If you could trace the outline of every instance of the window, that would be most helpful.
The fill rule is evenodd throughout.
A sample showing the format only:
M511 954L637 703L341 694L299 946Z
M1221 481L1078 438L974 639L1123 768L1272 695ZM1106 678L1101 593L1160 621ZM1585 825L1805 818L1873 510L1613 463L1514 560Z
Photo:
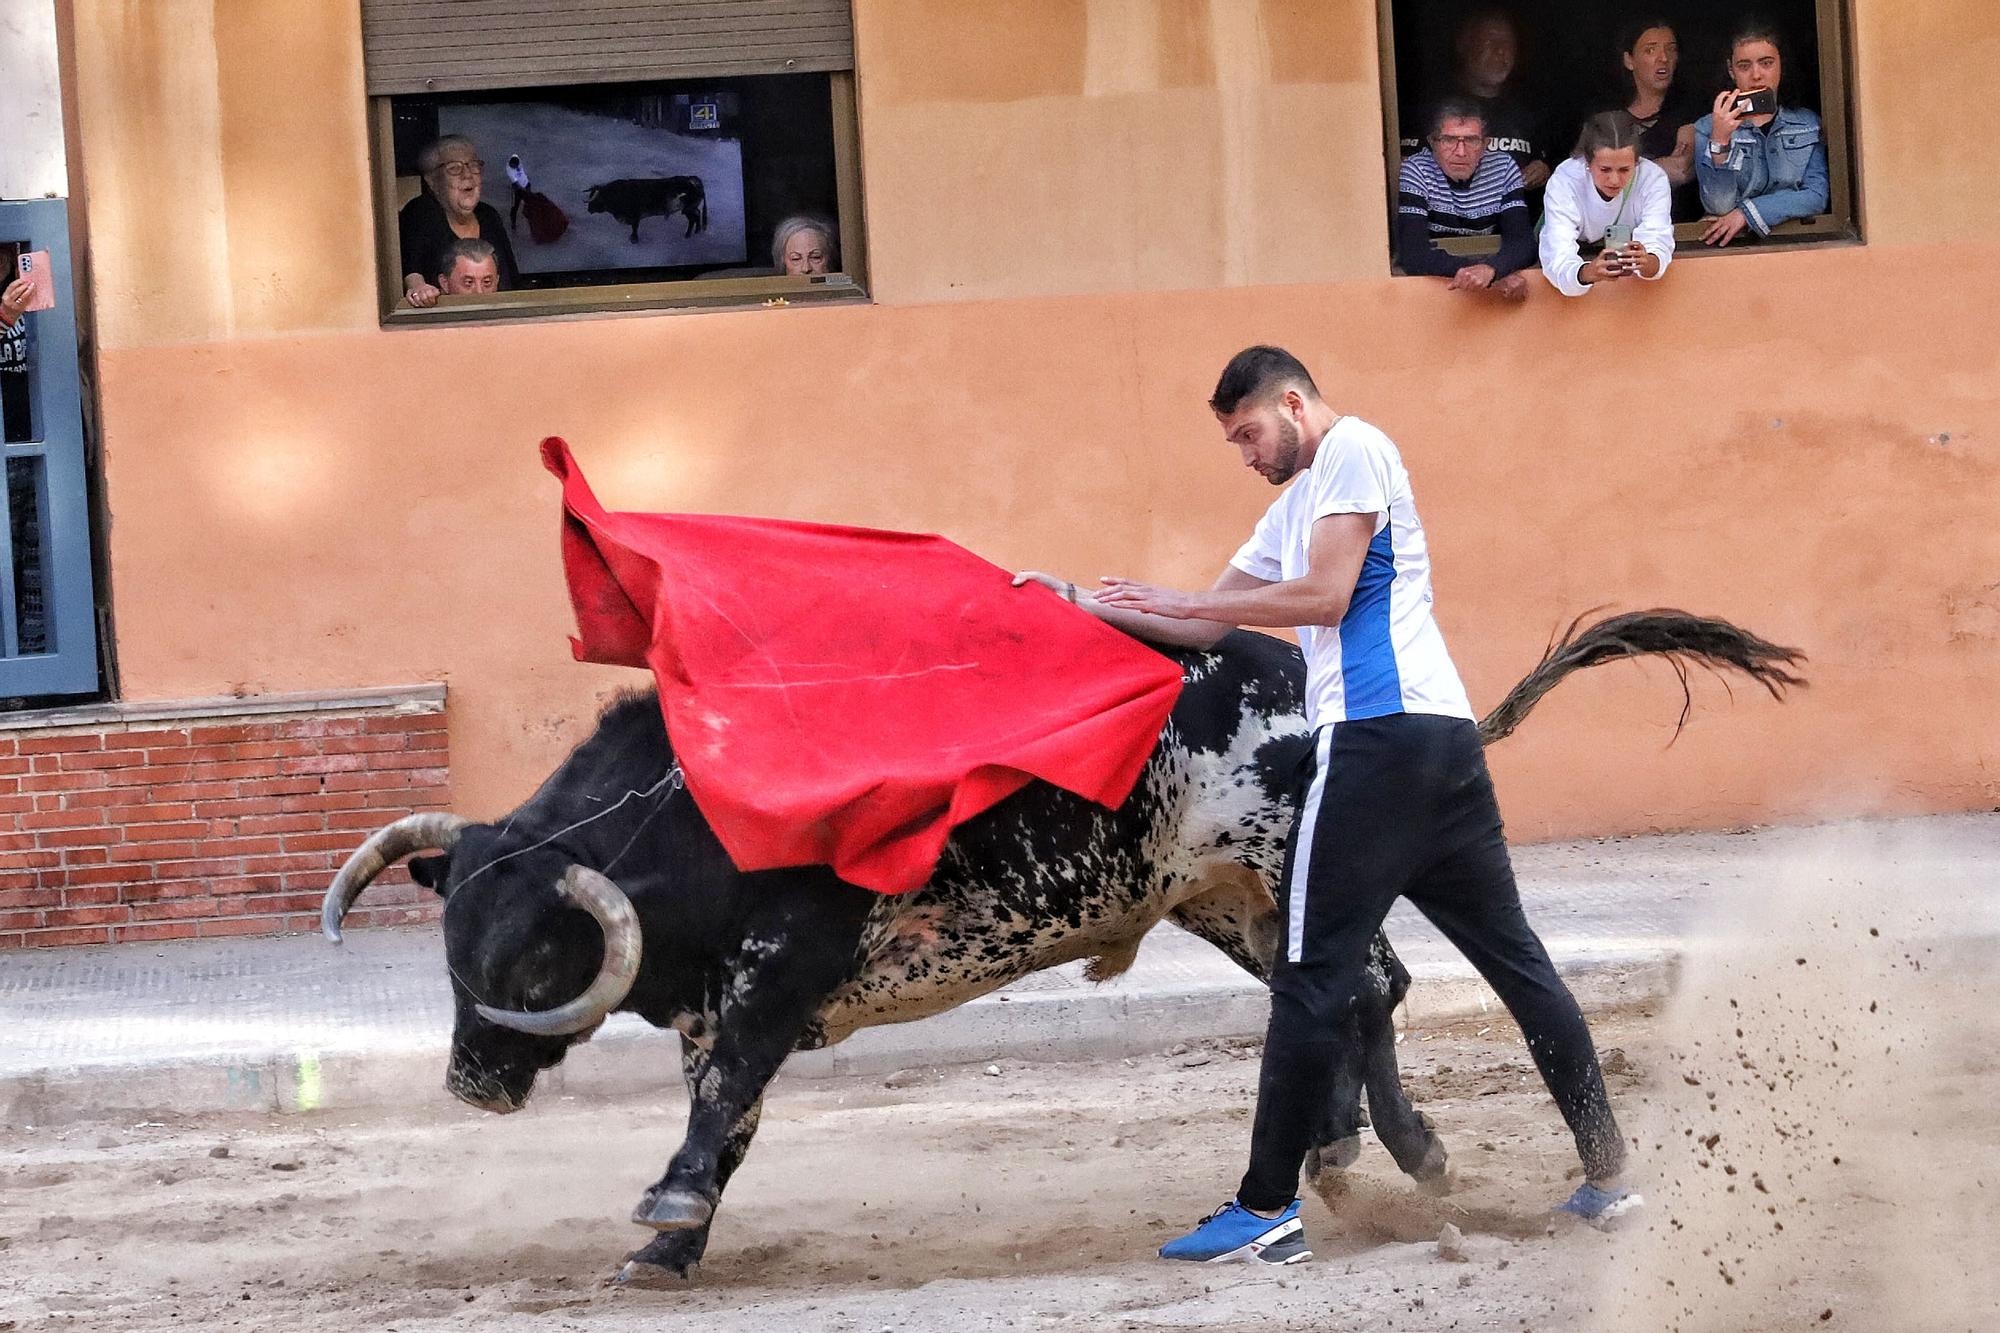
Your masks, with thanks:
M387 323L503 317L609 309L796 302L857 297L866 287L848 0L575 0L558 7L535 0L363 0L363 35L372 117L381 306Z
M1535 152L1555 164L1570 154L1583 119L1596 112L1624 106L1632 94L1631 76L1624 68L1619 42L1635 19L1664 15L1673 26L1680 57L1668 106L1682 105L1695 117L1709 112L1717 94L1728 85L1729 38L1744 19L1758 16L1776 26L1782 38L1781 103L1819 115L1829 174L1829 209L1823 214L1777 224L1763 245L1857 238L1847 105L1845 28L1841 0L1677 0L1609 6L1590 0L1520 0L1495 5L1475 0L1380 0L1389 209L1395 211L1400 160L1421 148L1429 110L1438 100L1464 90L1458 59L1459 35L1496 11L1511 17L1518 39L1514 70L1499 101L1512 104L1530 130L1508 141L1509 148L1533 138ZM1691 184L1675 191L1675 218L1679 253L1702 250L1699 190ZM1482 236L1439 241L1446 250L1464 255L1493 249L1494 239ZM1733 249L1757 238L1747 233Z

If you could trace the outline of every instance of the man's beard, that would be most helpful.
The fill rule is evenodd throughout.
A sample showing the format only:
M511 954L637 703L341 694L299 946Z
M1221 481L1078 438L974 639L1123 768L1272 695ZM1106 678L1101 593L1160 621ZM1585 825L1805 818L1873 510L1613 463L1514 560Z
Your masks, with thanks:
M1274 487L1284 485L1298 473L1302 441L1302 433L1297 425L1289 420L1281 419L1278 424L1280 443L1270 467L1263 470L1263 474Z

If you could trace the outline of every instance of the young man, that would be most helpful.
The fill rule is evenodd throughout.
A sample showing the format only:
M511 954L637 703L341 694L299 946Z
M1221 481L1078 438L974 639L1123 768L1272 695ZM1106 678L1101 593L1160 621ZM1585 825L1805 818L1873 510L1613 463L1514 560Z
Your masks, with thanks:
M1811 110L1780 106L1753 115L1740 99L1767 93L1774 106L1780 94L1782 63L1778 33L1768 23L1750 22L1733 38L1728 71L1734 86L1717 95L1711 113L1696 121L1696 169L1702 206L1711 217L1701 239L1710 246L1723 247L1733 242L1746 228L1763 237L1782 222L1826 212L1829 202L1829 175L1821 122Z
M1383 433L1326 405L1304 366L1281 348L1252 346L1229 362L1210 402L1229 442L1273 486L1297 480L1273 505L1209 592L1188 594L1116 577L1078 603L1132 634L1182 646L1210 647L1234 626L1297 627L1307 664L1307 709L1316 742L1300 776L1301 799L1283 874L1284 939L1271 978L1271 1010L1247 1172L1234 1199L1159 1252L1170 1259L1288 1263L1308 1257L1295 1194L1311 1133L1333 1097L1334 1045L1364 990L1369 942L1397 896L1408 896L1479 970L1514 1015L1576 1141L1587 1178L1559 1210L1601 1224L1641 1204L1618 1183L1624 1152L1585 1021L1523 916L1472 711L1433 616L1427 545L1398 450ZM1023 573L1015 579L1068 589L1047 575Z
M1509 155L1487 151L1483 112L1470 101L1449 100L1437 107L1426 150L1405 159L1400 167L1396 254L1405 273L1445 277L1451 290L1466 292L1490 291L1512 301L1526 298L1526 281L1519 272L1534 262L1534 243L1521 172ZM1439 238L1497 235L1501 244L1496 254L1455 257L1435 244Z

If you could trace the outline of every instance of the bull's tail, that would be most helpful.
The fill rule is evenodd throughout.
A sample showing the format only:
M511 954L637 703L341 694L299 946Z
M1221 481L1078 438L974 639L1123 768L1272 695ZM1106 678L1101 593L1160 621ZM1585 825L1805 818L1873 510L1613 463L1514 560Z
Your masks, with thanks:
M1613 616L1580 629L1584 617L1580 615L1546 651L1541 660L1478 725L1482 741L1488 745L1509 735L1546 693L1569 674L1613 660L1650 655L1664 656L1678 674L1683 691L1683 705L1675 735L1685 723L1692 707L1687 678L1691 662L1719 673L1731 669L1754 679L1775 698L1782 698L1787 687L1805 687L1806 679L1789 669L1806 661L1801 651L1776 645L1721 619L1695 616L1673 609L1652 609Z

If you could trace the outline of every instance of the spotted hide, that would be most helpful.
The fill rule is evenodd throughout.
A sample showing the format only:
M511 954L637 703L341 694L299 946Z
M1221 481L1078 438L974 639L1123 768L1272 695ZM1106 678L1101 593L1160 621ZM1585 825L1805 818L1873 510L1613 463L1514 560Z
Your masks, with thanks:
M1213 652L1177 652L1187 684L1131 798L1114 811L1037 782L956 829L928 885L904 896L880 896L841 882L822 866L744 874L735 869L685 789L653 695L623 698L526 804L492 824L428 814L398 820L358 849L326 896L328 934L375 873L412 852L412 875L444 896L443 930L457 1009L446 1086L465 1102L502 1113L524 1105L536 1079L615 1007L681 1033L691 1105L686 1136L661 1178L642 1194L633 1220L660 1233L627 1262L685 1272L703 1255L715 1206L753 1136L765 1087L791 1051L837 1042L862 1027L935 1015L1042 969L1081 959L1098 979L1128 967L1145 932L1167 919L1210 942L1255 976L1265 978L1279 938L1276 886L1293 812L1295 777L1308 745L1298 650L1272 637L1234 632ZM1376 1134L1405 1170L1424 1178L1443 1173L1445 1150L1400 1087L1390 1017L1410 978L1379 935L1371 964L1374 992L1340 1042L1342 1069L1308 1169L1344 1167L1358 1148L1364 1085ZM1563 674L1611 658L1654 652L1747 672L1777 694L1796 655L1724 624L1669 611L1612 618L1563 639L1481 727L1501 735Z

